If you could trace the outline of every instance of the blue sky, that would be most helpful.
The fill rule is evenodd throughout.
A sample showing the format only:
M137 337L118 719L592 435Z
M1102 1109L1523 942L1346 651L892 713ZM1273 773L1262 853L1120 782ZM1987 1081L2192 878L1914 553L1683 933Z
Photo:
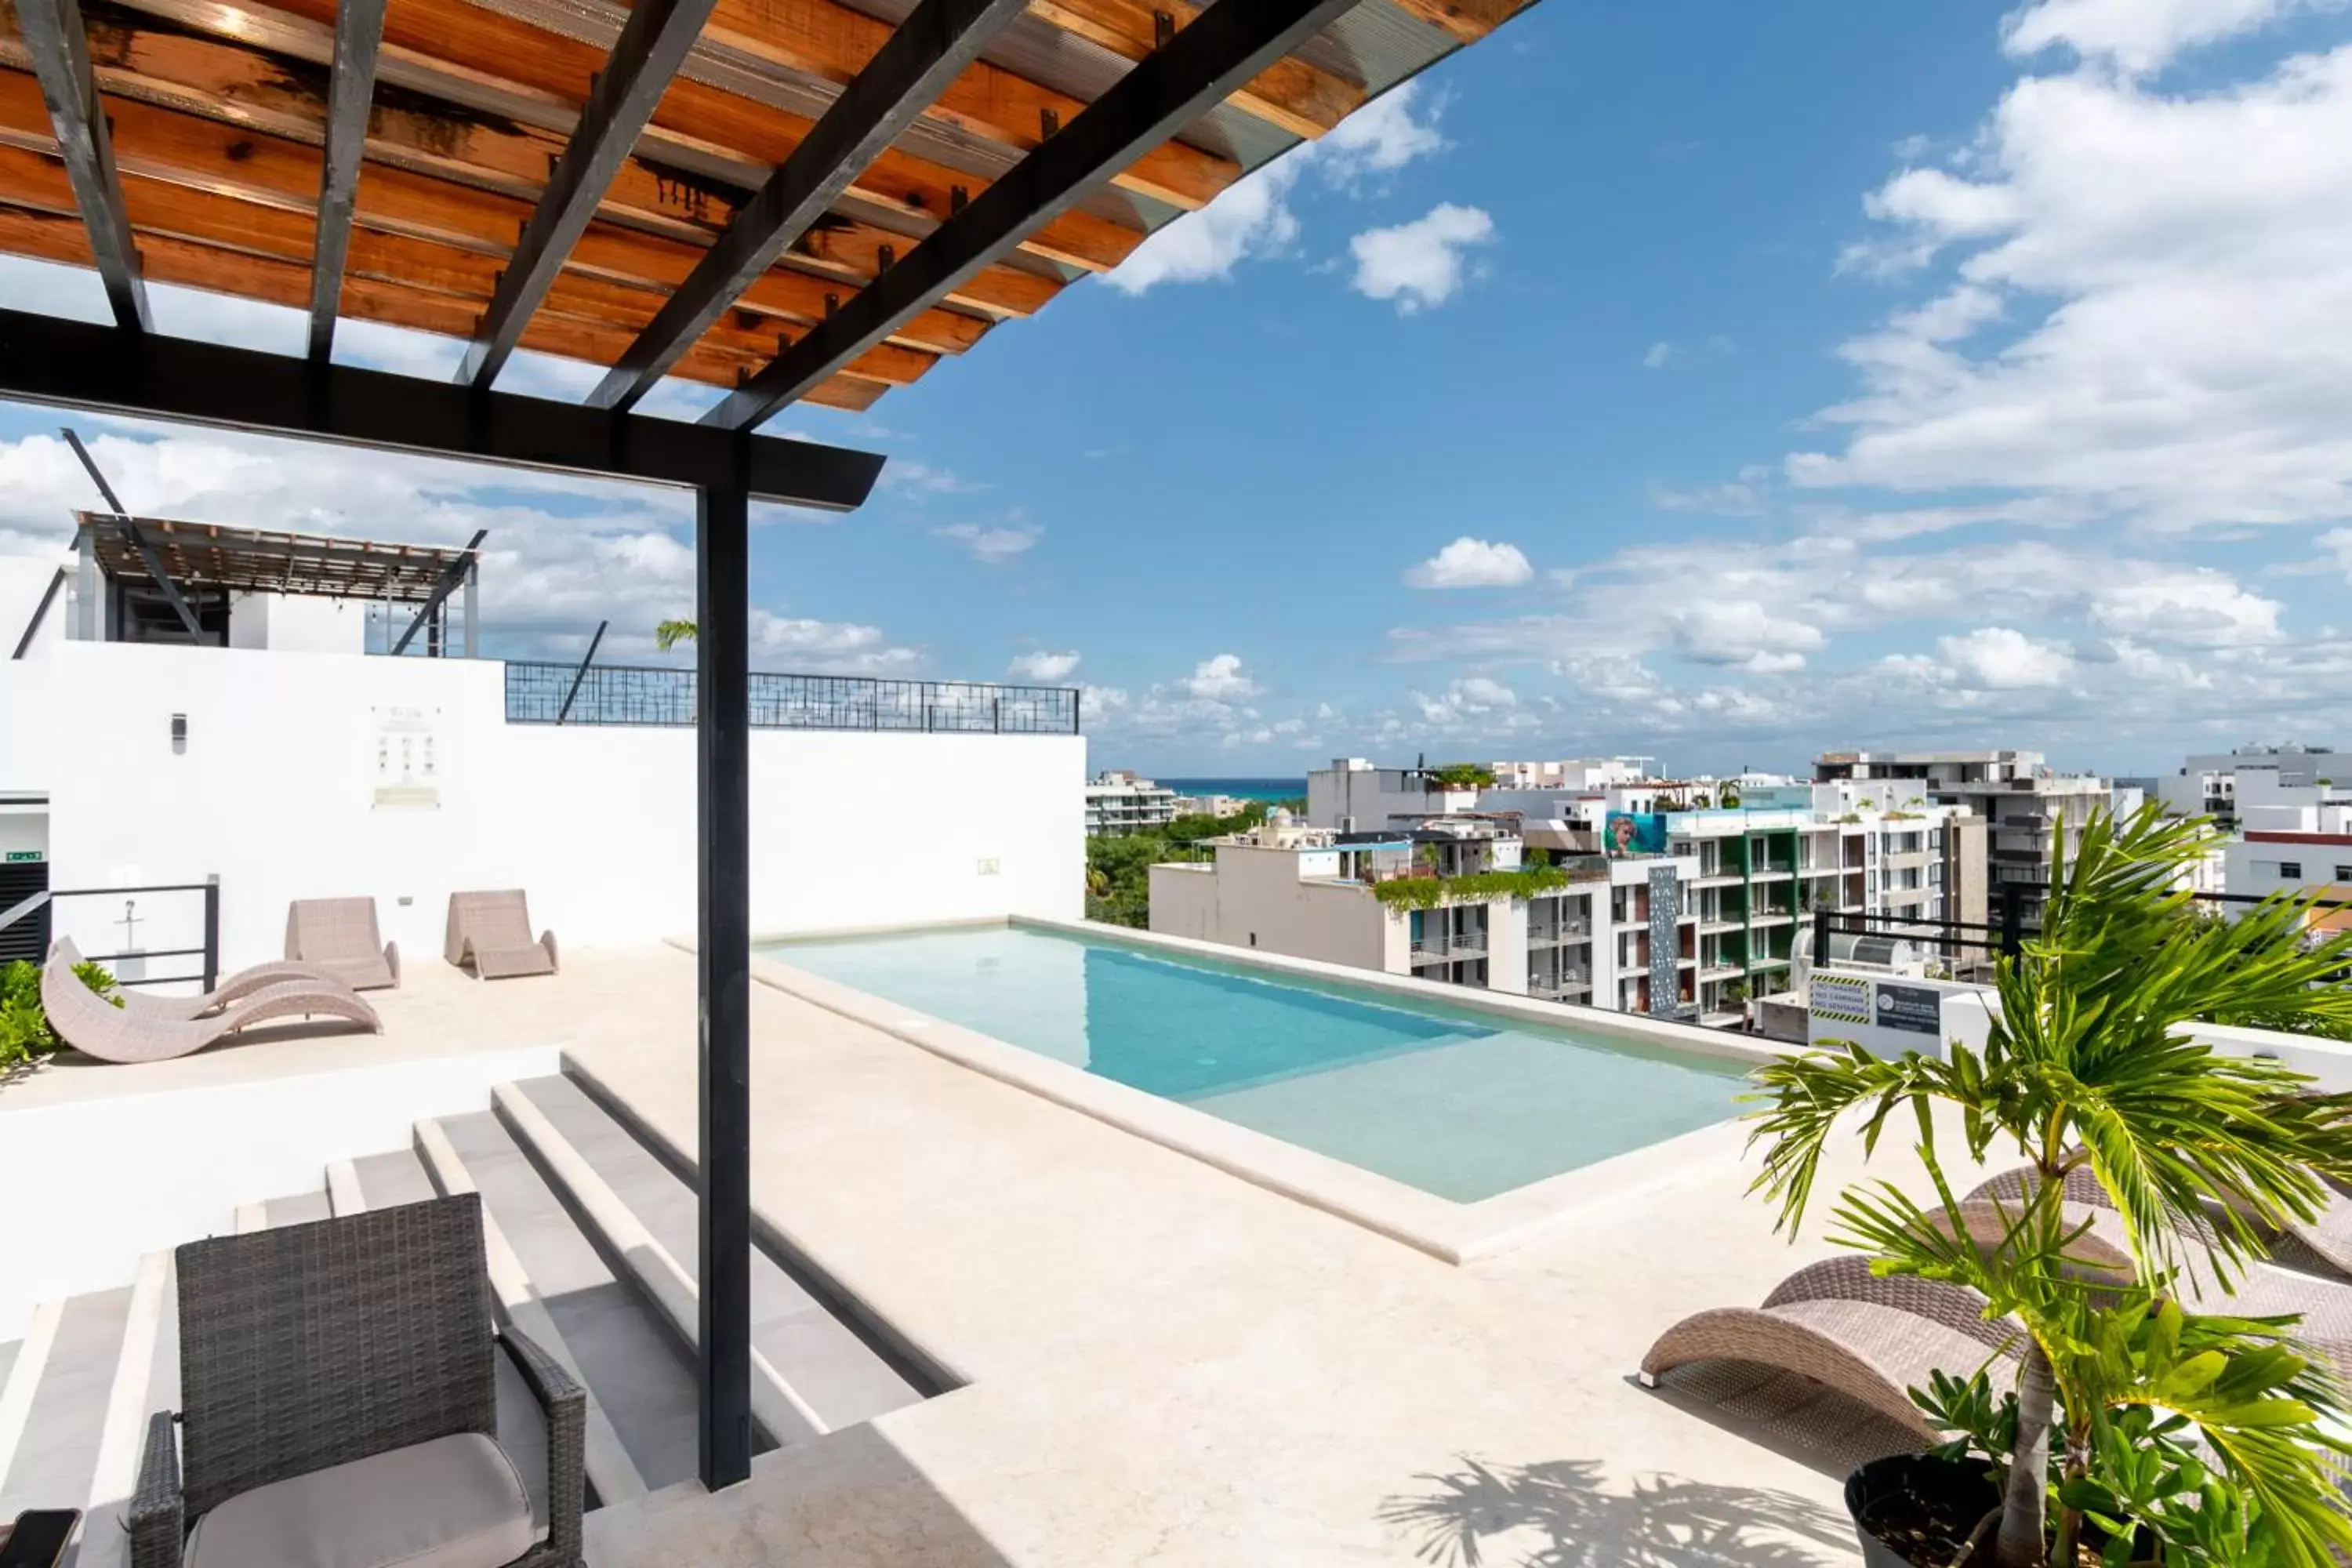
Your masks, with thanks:
M1017 672L1087 687L1095 763L1169 772L1293 773L1336 754L1498 756L1643 751L1689 771L1803 766L1819 749L1855 744L2035 745L2063 763L2147 773L2216 744L2352 734L2352 665L2342 637L2352 512L2352 13L2315 0L2041 0L2034 4L1577 6L1553 0L1173 227L1111 279L1088 281L860 417L793 409L772 426L890 453L884 491L856 517L814 522L778 510L753 542L761 665L998 679ZM489 489L467 470L106 424L102 454L138 508L398 538L492 531L491 607L507 648L564 652L610 616L616 658L644 658L652 621L691 604L690 514L673 498L565 483ZM81 485L41 411L0 407L0 551L47 548ZM180 298L187 331L259 343L299 341L290 316ZM48 309L95 310L90 280L19 266L15 291ZM347 353L429 371L447 351L397 333L358 331ZM559 393L578 378L542 362L523 374Z

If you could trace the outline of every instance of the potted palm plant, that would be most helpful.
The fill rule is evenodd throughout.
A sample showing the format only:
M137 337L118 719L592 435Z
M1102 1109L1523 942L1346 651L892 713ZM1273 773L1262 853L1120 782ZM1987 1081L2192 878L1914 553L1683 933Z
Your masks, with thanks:
M2352 1177L2352 1097L2312 1094L2310 1080L2274 1061L2223 1057L2192 1037L2195 1022L2247 1013L2325 1034L2352 1021L2352 992L2332 982L2352 957L2352 935L2307 942L2308 907L2277 899L2231 922L2197 920L2183 873L2203 852L2204 825L2164 820L2151 808L2125 821L2095 816L2070 857L2061 844L2042 930L1997 972L1997 1012L1981 1051L1953 1042L1941 1056L1806 1053L1766 1068L1754 1136L1765 1153L1757 1184L1792 1233L1805 1215L1827 1142L1854 1112L1866 1153L1891 1126L1907 1126L1940 1205L1931 1212L1890 1182L1849 1190L1837 1209L1837 1239L1874 1252L1878 1268L1968 1286L2017 1329L2013 1403L1999 1405L1965 1367L1914 1396L1961 1445L1857 1476L1849 1495L1873 1562L2075 1567L2087 1540L2099 1542L2092 1561L2322 1565L2352 1550L2352 1531L2327 1470L2339 1394L2294 1346L2291 1320L2218 1317L2182 1310L2175 1283L2201 1269L2225 1288L2284 1222L2316 1215L2328 1181ZM1954 1142L1971 1163L2021 1154L2028 1168L2014 1199L1964 1212L1946 1175ZM1917 1525L1937 1491L1983 1500L1989 1482L1997 1505L1932 1531ZM2105 1252L2067 1188L2085 1181L2114 1211Z

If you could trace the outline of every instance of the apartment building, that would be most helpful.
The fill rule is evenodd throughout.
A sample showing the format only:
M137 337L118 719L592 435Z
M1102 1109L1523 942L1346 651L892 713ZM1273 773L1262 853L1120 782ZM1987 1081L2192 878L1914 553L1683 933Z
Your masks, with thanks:
M1154 866L1150 873L1150 929L1158 932L1507 993L1673 1016L1691 1016L1697 1004L1697 936L1685 889L1696 863L1688 858L1581 858L1567 868L1569 884L1522 898L1509 892L1460 893L1426 909L1391 907L1373 890L1382 883L1411 878L1454 879L1521 868L1526 846L1507 825L1491 818L1442 815L1383 828L1348 830L1302 824L1278 809L1257 829L1209 841L1211 862Z
M1238 815L1255 803L1248 799L1225 794L1212 794L1200 795L1179 795L1171 803L1175 816L1203 816L1222 819Z
M1328 768L1311 771L1307 777L1307 823L1344 831L1369 829L1420 816L1473 811L1513 811L1541 819L1543 804L1556 798L1579 798L1612 786L1635 784L1653 775L1655 759L1632 756L1544 762L1501 762L1484 764L1495 780L1491 785L1449 788L1437 783L1434 770L1424 767L1383 769L1362 758L1336 758Z
M2275 786L2304 787L2343 782L2352 784L2352 753L2315 746L2250 744L2226 753L2189 755L2175 774L2158 781L2157 793L2167 811L2179 816L2207 816L2226 832L2239 826L2238 797L2241 778Z
M2284 783L2280 771L2251 770L2239 776L2235 799L2242 832L2222 846L2224 888L2231 894L2260 898L2284 892L2295 897L2352 901L2352 783ZM2323 912L2313 924L2331 930L2352 926L2352 910Z
M1986 822L1989 897L1997 907L2014 892L2025 923L2033 924L2048 894L2054 851L2062 840L2071 848L2078 844L2083 827L2095 811L2136 812L2145 799L2141 791L2094 774L2055 773L2034 751L1991 751L1894 752L1849 752L1824 754L1816 760L1816 781L1888 781L1913 785L1917 807L1934 804L1961 805Z
M1106 770L1087 782L1084 787L1086 832L1088 836L1129 835L1167 826L1176 816L1177 794L1128 770Z

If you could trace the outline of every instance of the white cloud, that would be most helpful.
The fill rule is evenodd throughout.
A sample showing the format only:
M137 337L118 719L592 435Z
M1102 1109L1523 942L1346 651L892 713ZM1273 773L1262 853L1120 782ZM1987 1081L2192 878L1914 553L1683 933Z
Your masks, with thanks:
M1706 597L1674 613L1670 618L1675 642L1686 657L1699 663L1738 666L1755 673L1777 673L1804 668L1805 655L1826 647L1827 639L1820 627L1800 619L1770 613L1760 602Z
M1020 680L1043 683L1054 683L1066 679L1081 663L1080 654L1076 650L1062 652L1037 650L1015 657L1008 668L1009 677Z
M868 626L778 616L755 608L751 615L751 645L755 656L763 654L790 662L793 668L873 675L904 674L921 663L921 655L912 648L892 646L878 628Z
M1317 142L1303 142L1227 188L1201 210L1181 216L1156 232L1105 279L1111 286L1132 297L1163 283L1228 281L1242 261L1287 254L1298 242L1301 225L1288 203L1298 180L1314 171L1334 187L1359 188L1375 175L1391 174L1446 145L1434 122L1442 104L1430 104L1424 116L1417 117L1418 86L1409 82L1367 106Z
M1773 470L1767 465L1744 466L1734 479L1684 489L1652 483L1646 492L1650 505L1661 510L1720 517L1749 516L1763 513Z
M968 551L976 561L986 565L1002 565L1034 548L1044 531L1041 526L1017 522L1004 525L986 525L962 523L941 526L930 531L934 536L953 542Z
M933 496L971 494L987 487L963 479L950 469L894 456L886 464L876 487L879 491L919 502Z
M1660 340L1651 344L1643 356L1642 364L1645 369L1658 370L1702 358L1724 358L1738 353L1737 342L1726 334L1714 334L1695 348L1689 348L1670 340Z
M2105 581L2094 587L2088 617L2093 625L2114 633L2188 646L2221 647L2270 643L2280 637L2279 616L2283 607L2278 602L2246 591L2226 574L2208 567L2171 570L2158 569Z
M1228 653L1216 655L1197 664L1192 676L1178 684L1188 696L1206 701L1227 703L1243 700L1259 694L1264 689L1244 672L1244 661L1237 656Z
M1513 544L1463 536L1442 548L1435 555L1406 571L1402 580L1410 586L1425 589L1441 589L1521 585L1532 580L1534 570L1522 552Z
M1131 707L1130 694L1125 689L1088 684L1080 688L1080 720L1090 726L1115 721Z
M1230 279L1234 268L1246 259L1283 254L1297 242L1300 225L1287 205L1288 194L1305 166L1300 157L1301 148L1273 162L1230 186L1205 207L1179 217L1153 234L1119 266L1106 276L1106 281L1126 294L1139 295L1160 284Z
M2070 505L2084 516L2130 518L2173 529L2338 521L2352 513L2352 360L2338 351L2352 328L2352 46L2285 59L2247 79L2163 93L2094 62L2068 74L2026 77L2004 97L1958 173L1908 169L1882 184L1866 204L1878 231L1853 253L1867 266L1946 264L1953 275L1934 293L1843 347L1862 382L1857 395L1820 416L1848 433L1842 449L1792 454L1786 471L1798 485L1921 492L1970 489ZM2285 7L2223 0L2053 0L2019 14L2009 36L2021 51L2064 41L2130 68L2247 26Z
M1407 81L1344 120L1313 144L1314 159L1328 179L1342 184L1373 174L1393 173L1416 160L1440 152L1447 145L1436 124L1443 103L1431 104L1427 118L1416 118L1414 109L1422 87L1418 82Z
M2013 628L1991 626L1938 639L1939 654L1964 685L2000 691L2063 684L2074 666L2071 655L2064 647L2032 639Z
M1471 676L1451 681L1445 690L1433 696L1418 690L1408 692L1408 700L1424 724L1444 730L1467 728L1498 735L1533 728L1542 722L1537 715L1522 710L1519 697L1512 689L1486 676Z
M2039 0L2009 16L2004 25L2004 43L2012 54L2028 57L2061 45L2083 56L2105 58L2126 72L2146 72L2158 69L2184 49L2245 33L2290 13L2337 9L2343 0Z
M1457 292L1465 278L1467 248L1492 242L1496 229L1490 216L1482 209L1444 202L1414 222L1361 232L1349 241L1356 266L1352 287L1371 299L1394 301L1403 315L1443 304Z

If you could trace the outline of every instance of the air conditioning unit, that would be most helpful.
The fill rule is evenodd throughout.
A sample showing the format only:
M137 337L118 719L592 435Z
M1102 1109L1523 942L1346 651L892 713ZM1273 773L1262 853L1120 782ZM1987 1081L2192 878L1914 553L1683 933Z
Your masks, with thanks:
M1926 957L1913 942L1884 935L1832 932L1827 941L1832 963L1841 966L1916 973L1923 968Z

